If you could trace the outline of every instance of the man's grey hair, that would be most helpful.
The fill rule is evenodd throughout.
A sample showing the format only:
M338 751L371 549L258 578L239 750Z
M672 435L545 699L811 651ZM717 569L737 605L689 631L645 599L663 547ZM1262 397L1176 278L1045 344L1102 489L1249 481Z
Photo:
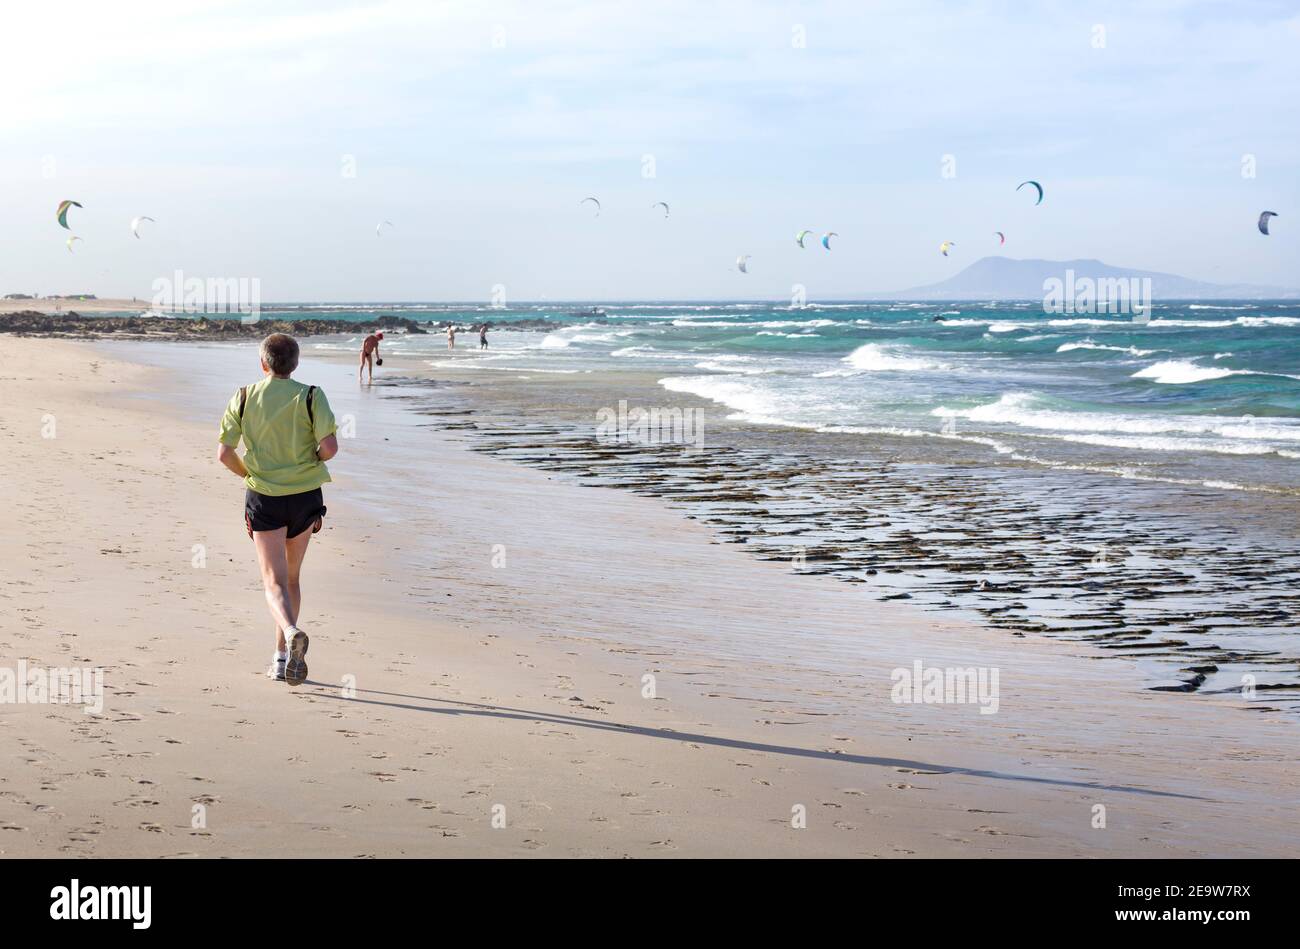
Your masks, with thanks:
M286 334L277 333L267 336L262 342L260 348L261 359L276 376L288 376L297 368L299 360L299 345L294 338Z

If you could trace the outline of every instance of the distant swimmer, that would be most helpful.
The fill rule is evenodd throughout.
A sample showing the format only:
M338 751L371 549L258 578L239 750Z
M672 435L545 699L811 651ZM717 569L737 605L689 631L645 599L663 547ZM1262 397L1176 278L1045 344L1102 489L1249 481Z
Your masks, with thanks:
M487 324L482 324L480 330L479 339L480 345L480 349L488 349L487 330Z
M447 327L447 331L448 349L454 349L455 341L455 328L453 324L449 323Z
M373 383L373 371L374 361L379 357L379 345L384 336L383 332L381 331L367 336L363 343L360 355L360 362L358 370L358 381L361 380L362 371L366 370L369 375L369 381ZM382 360L378 361L382 364Z

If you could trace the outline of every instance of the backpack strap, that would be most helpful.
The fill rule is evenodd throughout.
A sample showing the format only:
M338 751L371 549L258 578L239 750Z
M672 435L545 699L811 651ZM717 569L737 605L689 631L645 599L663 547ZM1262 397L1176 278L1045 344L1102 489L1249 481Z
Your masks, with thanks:
M314 422L313 399L317 386L311 385L308 390L306 400L307 413L314 432ZM241 420L243 419L247 400L247 387L241 387L239 391L239 408L238 413Z

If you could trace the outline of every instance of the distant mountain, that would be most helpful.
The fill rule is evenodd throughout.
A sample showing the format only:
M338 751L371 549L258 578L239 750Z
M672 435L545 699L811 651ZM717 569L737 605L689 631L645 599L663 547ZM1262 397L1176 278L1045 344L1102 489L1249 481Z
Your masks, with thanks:
M1021 260L991 256L982 258L946 281L888 294L872 294L878 298L913 300L994 300L998 299L1035 300L1044 298L1046 281L1054 279L1065 283L1068 271L1072 271L1075 283L1086 277L1092 281L1134 278L1151 280L1151 296L1154 301L1177 299L1272 299L1300 297L1300 289L1241 284L1231 285L1209 283L1169 274L1111 266L1094 259L1059 261L1036 259Z

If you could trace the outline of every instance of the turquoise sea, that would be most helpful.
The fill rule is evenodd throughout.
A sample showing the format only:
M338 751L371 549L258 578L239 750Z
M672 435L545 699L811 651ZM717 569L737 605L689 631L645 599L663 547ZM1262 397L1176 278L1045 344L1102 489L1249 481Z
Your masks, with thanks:
M448 355L444 335L392 337L392 351L427 355L434 369L568 374L635 370L658 372L666 404L679 392L711 399L739 421L830 433L889 434L912 438L964 443L1032 464L1089 468L1132 479L1157 479L1240 490L1296 492L1300 479L1300 301L1249 301L1156 303L1146 323L1121 315L1044 314L1041 302L933 303L878 302L809 304L711 303L531 304L510 308L417 304L365 307L316 304L264 310L264 317L296 315L347 320L392 313L420 321L455 321L464 326L546 318L554 328L492 333L488 352L476 353L477 334L464 333L457 353Z

